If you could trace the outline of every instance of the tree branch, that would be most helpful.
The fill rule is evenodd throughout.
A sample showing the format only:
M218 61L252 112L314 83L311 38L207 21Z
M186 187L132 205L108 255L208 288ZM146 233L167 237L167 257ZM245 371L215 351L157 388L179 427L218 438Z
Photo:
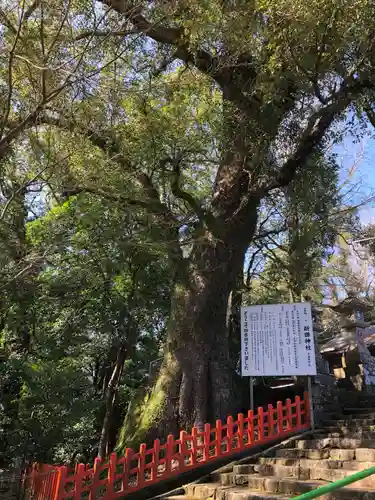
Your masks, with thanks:
M245 285L249 290L251 280L254 274L253 271L252 273L254 263L257 256L262 250L261 246L260 248L259 246L252 254L251 258L250 258L246 273L246 280Z
M143 33L159 43L165 44L176 47L175 56L185 62L194 64L199 70L215 79L220 84L225 84L223 74L218 69L218 59L212 56L206 50L198 49L193 52L189 49L183 38L183 30L180 28L175 28L162 26L158 23L150 23L142 14L142 7L129 6L129 2L122 0L98 0L101 2L121 14L133 24L138 33Z
M77 186L74 194L84 193L84 192L101 196L105 199L143 208L157 216L166 229L166 236L170 256L172 261L181 263L183 259L181 248L179 244L178 231L180 223L176 218L167 205L161 202L159 193L153 184L151 179L145 172L141 172L136 178L142 187L147 199L145 200L128 197L121 194L111 193L98 186ZM93 145L112 156L113 160L128 168L132 168L130 162L122 155L120 146L114 137L110 135L100 134L90 129L84 130L73 122L63 117L59 118L53 117L45 114L40 116L41 122L72 131L81 133L87 137Z
M39 178L50 166L51 165L47 165L37 172L31 179L24 183L16 190L15 190L5 204L2 211L0 215L0 222L3 220L9 207L17 195L27 188L29 186Z
M24 18L26 22L32 15L35 11L40 5L42 1L43 0L35 0L33 3L26 12Z
M175 197L184 201L190 206L201 222L205 223L208 229L210 229L215 235L218 231L216 219L210 211L204 210L196 198L192 195L186 191L181 188L181 164L182 156L180 153L176 159L172 160L173 170L171 184L171 189L172 193Z
M94 145L103 151L111 154L114 160L128 168L132 168L129 162L121 153L121 148L114 137L110 135L101 135L91 129L84 130L80 129L78 125L65 118L56 118L49 115L44 115L39 118L44 123L49 124L72 131L83 133L90 141ZM200 220L206 223L207 227L214 232L217 228L216 218L209 212L204 210L196 199L192 195L181 188L181 172L180 167L182 157L180 155L174 160L167 158L163 161L165 164L169 162L173 165L173 170L171 184L171 189L172 193L175 197L184 201L191 207ZM169 210L170 217L176 221L172 213L167 206L160 201L159 194L156 189L152 184L151 180L145 173L141 173L137 179L141 184L151 203L140 200L133 200L127 199L127 203L139 205L149 209L155 213L161 214Z
M253 241L256 241L264 239L264 238L269 237L273 235L278 235L282 232L286 231L288 229L284 226L282 227L266 231L260 232L253 238ZM272 240L274 243L273 239Z
M267 244L263 243L264 248L265 248L268 253L268 257L276 263L284 268L286 268L285 262L279 257L275 254L274 250L270 248ZM258 242L254 242L255 246L259 249L263 248L262 247L258 245L260 244Z
M15 35L17 34L17 30L7 16L5 12L1 9L0 10L0 17L3 19L4 23L13 34Z
M374 128L375 128L375 112L370 105L365 107L365 112L369 121Z
M363 81L350 77L350 81L344 81L340 88L332 98L331 104L321 107L317 112L313 113L294 153L285 163L276 177L276 179L267 186L262 188L259 194L262 196L277 188L286 187L294 179L297 169L303 166L310 153L319 145L325 134L339 113L345 110L352 100L353 96L357 96L359 92L365 88L372 88L374 84L367 80Z
M2 139L4 131L6 127L8 120L11 108L13 92L13 62L15 55L15 51L19 40L24 19L24 4L23 2L21 14L18 26L11 49L9 54L8 63L8 93L6 101L5 110L4 114L0 128L0 140ZM1 146L0 149L1 152Z
M99 30L91 31L93 30L83 32L78 35L74 38L75 41L79 41L87 38L94 37L109 37L114 36L125 37L134 34L139 34L139 30L133 29L135 30L127 30L109 31L105 31Z

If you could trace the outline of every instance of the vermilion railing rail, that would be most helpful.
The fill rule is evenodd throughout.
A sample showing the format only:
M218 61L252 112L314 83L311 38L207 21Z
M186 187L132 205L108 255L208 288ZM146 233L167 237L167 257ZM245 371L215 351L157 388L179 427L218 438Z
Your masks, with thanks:
M284 405L279 401L276 407L268 405L267 411L260 407L256 413L249 411L246 416L240 413L235 421L230 415L224 425L219 419L214 427L207 423L201 432L195 426L189 434L183 430L177 440L170 434L165 444L156 439L152 448L146 450L146 445L142 443L137 453L128 447L121 458L115 453L111 454L108 462L103 463L97 457L93 467L79 463L74 470L64 466L35 465L25 481L26 498L34 500L62 500L101 499L112 500L121 498L143 488L196 468L202 465L246 450L309 428L310 424L310 411L308 394L305 392L304 398L296 397L294 403L288 398Z

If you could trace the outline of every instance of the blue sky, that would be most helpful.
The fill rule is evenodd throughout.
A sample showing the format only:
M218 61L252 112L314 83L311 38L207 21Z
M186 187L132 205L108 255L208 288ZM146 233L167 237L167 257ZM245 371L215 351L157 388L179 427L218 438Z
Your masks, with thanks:
M356 184L351 201L353 203L360 203L367 198L374 197L374 201L370 202L360 210L360 216L363 223L375 223L375 135L371 130L372 135L365 136L357 143L353 143L352 137L347 136L342 143L334 148L334 152L338 155L338 161L341 167L341 182L346 179L350 168L356 164L355 170L350 182Z

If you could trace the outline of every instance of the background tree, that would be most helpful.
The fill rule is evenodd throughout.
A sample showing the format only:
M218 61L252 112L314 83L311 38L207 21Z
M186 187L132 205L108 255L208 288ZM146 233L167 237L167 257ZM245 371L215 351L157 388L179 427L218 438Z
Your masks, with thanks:
M147 383L150 362L159 356L169 300L170 277L163 258L159 251L142 244L142 213L137 223L133 221L134 211L125 222L123 213L92 199L73 198L52 209L46 215L26 224L26 250L46 255L43 264L33 276L33 323L20 314L16 298L8 292L2 331L2 396L3 412L1 424L2 452L4 461L20 456L43 461L72 460L78 454L87 460L97 452L101 457L114 447L119 426L129 403L138 387ZM10 327L16 327L19 322L22 326L33 325L32 332L28 338L27 353L20 353ZM18 288L22 282L18 277L12 284ZM4 289L13 290L9 284Z

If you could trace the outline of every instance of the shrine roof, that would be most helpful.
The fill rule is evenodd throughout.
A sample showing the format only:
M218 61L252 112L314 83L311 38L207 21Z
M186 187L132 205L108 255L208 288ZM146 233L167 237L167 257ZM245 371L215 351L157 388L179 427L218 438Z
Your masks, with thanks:
M335 337L324 344L319 349L322 354L326 354L331 352L335 352L340 353L345 352L352 347L356 345L356 343L353 339L349 339L346 337L340 335Z
M329 307L333 310L337 312L349 312L355 310L367 311L372 309L373 306L366 300L358 297L350 296L344 299L336 305L330 305Z

